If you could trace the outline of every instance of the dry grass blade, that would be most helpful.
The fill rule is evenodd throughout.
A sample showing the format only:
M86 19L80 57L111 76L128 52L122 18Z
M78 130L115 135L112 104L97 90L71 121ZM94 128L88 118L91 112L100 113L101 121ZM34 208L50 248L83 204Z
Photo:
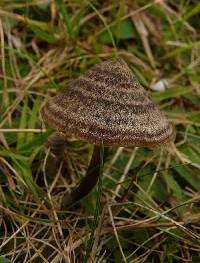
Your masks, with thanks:
M137 30L140 35L141 39L143 43L144 49L148 57L150 63L153 68L156 68L156 65L151 48L149 44L148 36L148 32L142 20L142 16L139 15L141 14L137 14L132 17L132 18L134 22L135 26Z
M120 252L122 256L123 260L125 263L127 262L122 248L119 238L115 225L113 218L111 207L108 205L108 210L111 222L115 236L120 250Z
M0 227L1 253L0 262L49 262L53 263L66 262L83 262L88 258L93 262L135 262L139 263L154 262L199 262L200 255L199 228L200 211L199 207L200 173L200 91L199 24L200 4L195 1L165 1L161 0L147 1L66 1L32 0L34 1L0 0L0 23L0 191ZM59 119L61 124L68 128L72 122L86 129L81 122L86 115L83 109L78 113L77 100L84 105L96 98L102 106L100 111L93 105L86 118L91 125L89 129L95 136L94 128L98 128L112 140L120 130L118 141L123 141L128 134L128 141L135 139L135 143L144 142L147 135L144 130L148 127L150 138L156 141L159 136L159 128L163 123L149 105L156 105L173 125L176 132L174 142L165 150L140 147L136 149L113 143L106 160L103 176L101 202L105 208L102 212L95 209L95 203L100 197L98 192L94 191L87 197L69 209L61 209L62 200L65 195L74 191L84 177L91 154L92 146L85 142L68 138L63 144L63 148L56 148L57 157L45 149L46 142L53 129L44 126L40 113L40 108L63 89L70 94L74 92L75 100L71 96L66 105L62 104L63 96L59 95L59 101L51 109L57 109L54 118L58 118L58 107L66 112L66 117L71 119L64 124L63 119ZM122 59L121 63L117 62L102 67L101 62L110 61L113 57ZM137 127L141 128L139 138L129 131ZM100 118L104 120L99 127L95 121ZM134 74L141 86L134 79L134 85L130 85ZM162 91L151 87L162 84ZM45 167L46 160L50 160L49 171ZM121 106L120 101L127 102L125 109ZM67 111L69 105L74 109L74 113ZM79 114L83 114L78 121L73 118ZM92 221L94 222L92 235L90 234ZM132 115L137 115L137 123ZM151 125L157 120L157 126ZM116 100L111 102L115 94Z
M115 190L114 191L112 198L112 202L119 194L119 190L120 192L121 185L123 182L130 169L131 166L136 154L138 148L136 147L135 147L125 168L122 175L121 176L119 180L119 182Z

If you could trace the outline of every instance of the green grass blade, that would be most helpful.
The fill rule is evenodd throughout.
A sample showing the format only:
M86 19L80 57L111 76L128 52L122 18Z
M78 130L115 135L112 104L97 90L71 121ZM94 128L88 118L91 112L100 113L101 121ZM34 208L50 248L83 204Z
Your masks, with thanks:
M200 182L195 171L190 168L191 167L185 166L179 166L172 168L177 171L180 176L184 178L184 180L186 180L192 187L198 191L199 191L200 187Z
M92 3L88 1L88 3L94 11L95 11L102 21L108 33L111 40L111 42L115 51L115 55L117 51L117 47L112 33L110 28L106 22L104 18L101 14Z
M40 38L48 43L52 44L57 42L58 40L59 39L55 37L54 34L46 32L42 30L38 27L33 25L29 25L30 28L35 34L36 35Z
M57 2L59 9L60 12L63 18L65 24L68 31L68 35L70 39L74 39L75 35L75 33L73 29L74 27L72 20L72 17L71 19L70 14L67 8L66 8L63 0L58 0L55 2Z
M193 88L191 86L187 86L185 87L171 88L166 90L162 92L156 92L151 94L151 97L156 101L160 101L171 98L178 96L179 96L192 92Z
M86 255L84 259L84 263L87 263L90 257L90 254L94 243L95 235L95 231L97 227L99 219L102 209L101 202L102 184L102 180L104 161L104 147L101 143L100 148L100 174L97 187L96 194L96 207L94 213L94 217L92 225L90 238L88 244L86 252Z
M193 8L188 11L188 8L186 14L184 16L184 20L187 20L200 13L200 3L198 3L194 5L194 8Z
M198 48L200 45L200 41L196 41L198 42L193 42L189 44L185 44L185 46L184 47L180 47L176 48L173 50L167 53L161 58L165 59L172 58L170 57L176 56L180 54L190 50L194 48Z
M183 190L178 183L174 178L173 175L168 172L167 174L164 170L162 173L164 177L166 183L169 188L175 196L177 201L177 204L179 204L185 201L186 201L183 191Z
M9 259L2 256L0 256L0 263L12 263Z

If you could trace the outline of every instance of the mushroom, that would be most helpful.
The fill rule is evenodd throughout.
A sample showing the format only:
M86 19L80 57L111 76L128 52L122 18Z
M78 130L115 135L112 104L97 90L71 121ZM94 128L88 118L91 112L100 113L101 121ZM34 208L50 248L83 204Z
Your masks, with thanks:
M139 146L150 147L166 145L170 140L173 133L172 126L154 103L149 97L147 91L140 85L135 76L126 63L121 58L115 58L103 62L94 66L83 75L76 79L70 82L64 90L48 100L41 110L42 117L47 124L54 127L67 137L72 137L78 140L83 140L95 145L93 155L88 169L84 178L76 190L64 198L64 202L67 206L72 204L79 200L90 192L98 180L99 176L100 149L101 145L106 147L113 146Z

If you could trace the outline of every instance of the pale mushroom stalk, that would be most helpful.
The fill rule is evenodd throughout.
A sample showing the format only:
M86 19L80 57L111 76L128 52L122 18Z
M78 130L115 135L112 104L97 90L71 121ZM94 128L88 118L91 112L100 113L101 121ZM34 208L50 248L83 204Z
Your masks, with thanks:
M98 145L95 145L94 148L91 160L89 165L85 176L82 180L80 184L72 193L68 194L65 195L63 199L63 205L62 205L64 208L70 206L74 204L84 197L90 193L97 183L101 173L101 158L103 158L103 162L104 162L108 152L108 147L105 147L102 154L101 150L102 152L102 147ZM103 156L100 155L103 154Z

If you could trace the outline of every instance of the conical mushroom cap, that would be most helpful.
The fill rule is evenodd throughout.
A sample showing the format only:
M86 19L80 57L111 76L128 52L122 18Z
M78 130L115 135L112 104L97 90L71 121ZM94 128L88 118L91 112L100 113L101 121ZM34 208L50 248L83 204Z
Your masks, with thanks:
M173 132L172 126L167 120L156 105L152 101L145 90L139 83L127 64L121 59L111 59L93 67L82 76L75 80L69 83L65 89L57 95L49 100L41 109L42 116L45 122L54 127L68 136L72 136L79 140L84 140L94 144L98 144L102 143L106 146L154 146L168 143Z

